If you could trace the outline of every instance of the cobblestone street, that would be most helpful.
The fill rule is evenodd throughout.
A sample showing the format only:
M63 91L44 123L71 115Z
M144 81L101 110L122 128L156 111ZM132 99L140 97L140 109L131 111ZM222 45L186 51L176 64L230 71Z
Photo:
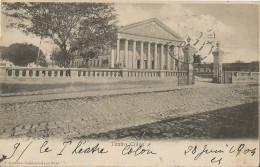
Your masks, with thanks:
M100 96L71 99L32 102L9 104L1 104L0 107L0 138L21 137L44 138L50 137L69 138L87 137L92 138L106 136L105 138L121 138L129 136L129 130L117 131L123 134L119 137L117 133L110 133L108 137L104 132L112 131L118 129L128 128L134 126L147 126L147 133L144 128L135 130L139 132L133 132L137 137L145 133L162 134L162 138L181 137L203 137L207 138L216 137L201 129L208 126L207 121L208 117L213 118L216 123L224 117L235 117L234 110L230 111L230 115L222 110L218 110L223 108L233 107L245 104L256 105L254 102L258 102L258 85L245 83L221 85L199 82L197 85L169 91L161 91L146 93L139 93L108 96ZM206 112L210 113L214 110L214 114L207 115L187 116ZM175 127L174 133L170 133L167 128ZM151 124L159 121L165 121L165 124ZM239 125L237 121L233 121L234 125ZM194 135L199 130L201 134ZM173 121L166 122L171 119L175 119ZM186 126L182 126L184 120ZM255 113L254 109L249 111ZM150 135L143 135L148 138ZM219 124L214 125L219 127ZM215 114L219 112L222 114ZM245 117L250 119L252 117ZM95 136L94 134L100 134Z
M170 119L149 124L117 130L107 132L98 134L92 134L87 136L83 136L76 139L83 139L87 138L98 139L123 139L127 138L144 139L167 139L186 138L190 138L194 139L198 138L207 139L212 138L216 139L241 138L258 138L258 103L254 102L237 106L203 113L180 117Z

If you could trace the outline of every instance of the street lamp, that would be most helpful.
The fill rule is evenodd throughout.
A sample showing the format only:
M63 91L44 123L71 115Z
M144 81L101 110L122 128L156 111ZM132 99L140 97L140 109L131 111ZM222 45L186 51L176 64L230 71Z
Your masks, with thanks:
M38 49L38 54L36 64L37 68L39 64L40 48L42 39L42 38L41 36L40 41L40 43Z

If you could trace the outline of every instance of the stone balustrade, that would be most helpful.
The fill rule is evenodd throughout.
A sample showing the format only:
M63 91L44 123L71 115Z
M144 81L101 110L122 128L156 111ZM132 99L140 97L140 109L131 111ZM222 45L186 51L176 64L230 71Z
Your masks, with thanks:
M99 69L77 68L39 68L17 67L10 67L12 68L4 67L0 67L1 74L1 78L85 78L83 77L90 78L105 78L103 77L112 78L135 78L139 77L152 78L160 78L162 77L167 78L165 77L170 78L187 75L187 72L183 71L179 71L165 70L139 70L117 69Z

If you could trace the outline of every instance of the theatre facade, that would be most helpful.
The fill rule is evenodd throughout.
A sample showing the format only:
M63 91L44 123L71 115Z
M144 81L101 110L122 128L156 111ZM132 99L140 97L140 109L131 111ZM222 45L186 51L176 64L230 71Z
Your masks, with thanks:
M169 28L157 19L153 18L148 20L132 24L119 28L117 36L117 40L113 47L108 47L107 51L101 51L103 54L93 59L89 59L77 58L70 62L70 68L27 68L23 67L7 68L0 68L0 74L6 79L24 78L31 79L56 79L65 80L70 78L77 79L81 79L81 81L92 82L93 80L98 81L114 82L115 80L126 79L146 78L153 79L170 79L172 84L183 85L187 85L194 84L195 78L193 74L193 56L196 50L189 44L191 39L187 38L187 44L183 44L183 39Z
M79 58L71 61L71 67L103 68L117 69L120 68L124 69L157 70L175 70L182 65L177 59L184 60L184 56L183 51L181 47L183 40L180 36L156 18L151 19L147 20L125 26L119 28L117 36L118 38L116 43L114 47L108 49L104 55L88 60L84 60L83 58ZM175 59L170 56L172 55L179 55Z

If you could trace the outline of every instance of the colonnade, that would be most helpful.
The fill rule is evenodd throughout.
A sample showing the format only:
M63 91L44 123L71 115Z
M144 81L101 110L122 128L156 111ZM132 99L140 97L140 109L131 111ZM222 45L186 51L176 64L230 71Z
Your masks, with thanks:
M112 68L116 68L114 67L118 64L122 64L123 67L127 69L152 69L159 70L157 69L166 70L175 70L178 65L178 62L174 62L176 61L170 56L170 53L175 55L179 54L179 53L181 49L180 47L165 43L157 43L153 42L128 39L121 39L119 38L115 47L112 47L111 51L110 66ZM128 57L131 52L131 58Z

